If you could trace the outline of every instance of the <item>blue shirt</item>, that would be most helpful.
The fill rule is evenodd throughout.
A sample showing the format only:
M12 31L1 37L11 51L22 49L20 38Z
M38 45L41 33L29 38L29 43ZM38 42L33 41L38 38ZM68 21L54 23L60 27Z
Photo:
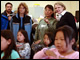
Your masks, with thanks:
M19 17L21 18L21 30L23 26L23 17Z
M20 57L17 51L13 50L12 49L11 58L8 59L15 59L20 58ZM1 57L2 58L4 56L4 52L2 52Z

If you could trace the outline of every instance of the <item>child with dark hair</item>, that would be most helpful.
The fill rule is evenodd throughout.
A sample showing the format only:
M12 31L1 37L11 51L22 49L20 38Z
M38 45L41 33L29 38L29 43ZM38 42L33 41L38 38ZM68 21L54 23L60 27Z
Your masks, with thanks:
M48 32L48 31L44 34L43 39L43 44L32 44L31 47L34 53L34 54L39 51L45 47L49 49L51 48L55 48L54 43L53 36L53 32Z
M52 45L54 44L54 41L53 36L54 36L52 32L46 32L44 35L43 41L45 46L46 47L51 48L56 46Z
M17 41L19 41L15 43L18 43L16 45L18 49L19 53L21 56L21 58L26 59L30 59L30 57L31 51L30 53L31 50L28 38L27 32L24 30L19 30L17 34Z
M72 48L72 47L75 42L75 35L74 30L69 26L65 25L61 27L56 30L54 36L54 44L56 48L52 48L50 49L44 48L40 51L35 54L33 58L34 59L79 59L79 52L78 51L74 51Z
M3 51L1 54L1 59L15 59L20 58L19 54L18 54L15 42L13 34L10 30L2 30L1 33L1 51Z

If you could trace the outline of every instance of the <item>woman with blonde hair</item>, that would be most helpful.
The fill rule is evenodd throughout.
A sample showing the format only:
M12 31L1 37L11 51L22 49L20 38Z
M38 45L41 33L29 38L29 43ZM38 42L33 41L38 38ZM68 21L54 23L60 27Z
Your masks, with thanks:
M30 37L31 39L30 35L31 37L30 33L31 35L32 25L32 21L30 16L28 16L29 10L28 9L28 5L27 7L26 3L22 2L24 3L20 3L17 9L17 14L16 15L12 17L10 26L15 38L16 41L17 39L17 32L22 29L26 31L27 31L29 40L29 42L31 42L30 39L31 41Z
M76 39L77 41L77 36L78 32L77 34L77 28L75 22L74 16L69 12L66 11L66 6L61 2L56 2L54 5L54 9L57 15L56 18L59 22L57 24L56 28L58 28L64 25L67 25L73 28L76 34L75 40Z

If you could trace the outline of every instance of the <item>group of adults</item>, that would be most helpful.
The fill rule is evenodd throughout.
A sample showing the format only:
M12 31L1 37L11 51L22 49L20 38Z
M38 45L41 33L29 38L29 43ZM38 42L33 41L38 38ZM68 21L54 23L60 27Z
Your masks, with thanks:
M54 9L53 6L49 4L45 6L45 8L44 12L45 16L43 20L42 18L39 23L35 32L35 34L34 43L39 44L37 43L42 43L43 41L43 37L44 33L48 31L52 31L54 34L55 29L56 29L62 26L67 25L71 26L74 30L76 35L75 38L76 42L77 41L78 35L77 29L74 17L71 13L66 11L66 6L61 2L56 2L54 5ZM29 13L28 6L27 7L26 3L20 3L17 9L17 12L14 16L14 12L12 12L12 7L13 7L12 3L9 2L5 4L5 10L2 14L1 12L1 30L3 30L10 29L13 33L16 41L17 37L17 32L21 29L25 30L26 32L27 30L29 41L30 42L34 40L30 39L33 37L31 37L32 27L32 20L30 16L27 14Z

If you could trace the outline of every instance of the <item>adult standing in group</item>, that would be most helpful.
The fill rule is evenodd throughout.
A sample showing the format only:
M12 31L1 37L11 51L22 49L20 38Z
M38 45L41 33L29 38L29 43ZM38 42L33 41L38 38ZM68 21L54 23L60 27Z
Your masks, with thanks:
M56 28L58 28L64 25L68 25L72 27L74 30L76 34L76 37L75 38L77 42L78 35L77 28L75 22L74 16L69 12L66 11L66 7L62 2L58 2L54 4L54 8L56 13L57 13L57 17L56 17L59 22L57 24Z
M17 9L17 11L16 15L12 17L11 21L11 25L10 23L11 27L10 25L12 31L14 35L16 41L17 39L17 32L22 29L26 31L27 31L28 35L29 42L31 42L31 35L32 25L32 21L30 16L28 16L29 10L28 9L28 5L27 7L26 3L22 2L24 3L20 3Z
M41 43L42 45L43 43L43 39L45 32L49 31L53 31L52 32L56 29L56 25L57 21L54 17L54 11L53 6L48 4L48 5L45 6L45 8L44 12L45 16L44 19L41 19L37 27L35 34L35 41L34 39L35 44Z
M13 11L12 13L12 7L13 7L12 3L8 2L5 4L5 10L2 14L1 12L1 30L11 29L10 28L10 27L9 23L11 19Z

